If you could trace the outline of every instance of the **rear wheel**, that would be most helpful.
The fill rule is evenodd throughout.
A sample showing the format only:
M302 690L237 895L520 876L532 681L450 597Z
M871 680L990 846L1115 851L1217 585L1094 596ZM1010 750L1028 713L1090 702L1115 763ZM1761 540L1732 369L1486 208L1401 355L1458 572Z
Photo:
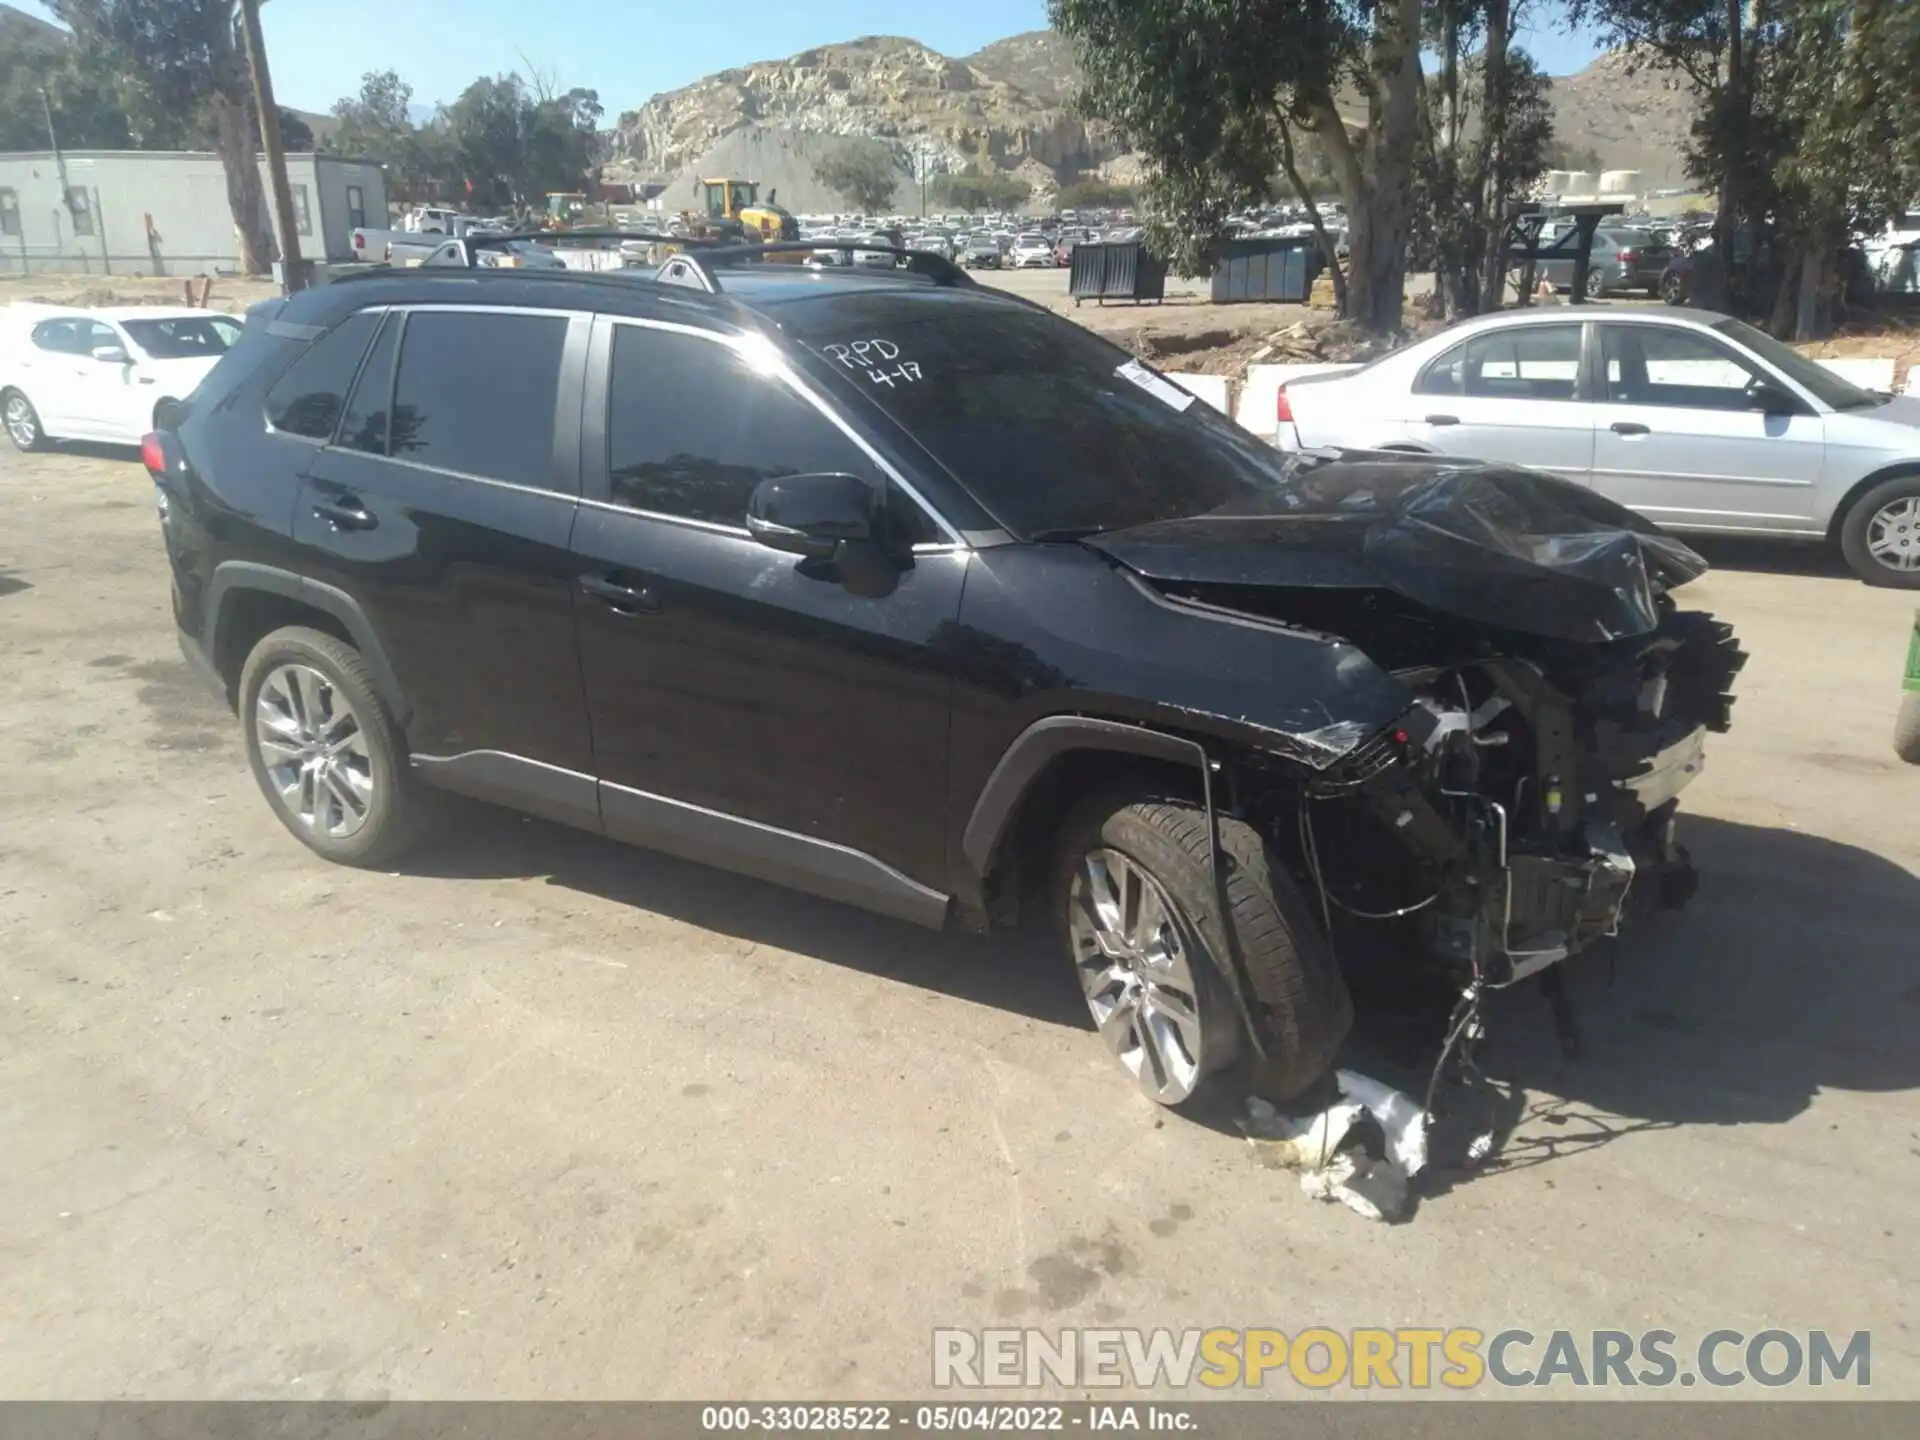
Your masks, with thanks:
M1590 269L1587 275L1584 288L1585 295L1591 299L1598 299L1604 296L1606 288L1605 274L1601 271Z
M338 863L372 867L393 858L413 839L419 816L400 735L358 650L333 636L306 627L287 627L268 634L252 649L240 676L239 697L245 747L257 784L283 825L314 852Z
M1686 302L1685 286L1680 276L1670 273L1663 276L1659 284L1658 291L1661 299L1670 306L1683 306Z
M11 442L18 451L30 452L45 448L46 438L36 411L25 395L16 390L10 389L0 393L0 424L4 425Z
M1892 477L1861 496L1848 511L1840 530L1842 552L1851 569L1869 585L1920 590L1920 474Z
M1327 1072L1351 1022L1351 1002L1343 981L1294 886L1250 826L1226 816L1218 820L1229 911L1222 915L1210 862L1205 810L1185 802L1107 793L1079 807L1061 835L1053 892L1063 914L1065 938L1095 1025L1107 1047L1148 1097L1165 1106L1182 1106L1232 1071L1243 1087L1280 1100L1298 1094ZM1229 925L1254 993L1248 999L1277 1039L1276 1053L1257 1069L1227 974Z

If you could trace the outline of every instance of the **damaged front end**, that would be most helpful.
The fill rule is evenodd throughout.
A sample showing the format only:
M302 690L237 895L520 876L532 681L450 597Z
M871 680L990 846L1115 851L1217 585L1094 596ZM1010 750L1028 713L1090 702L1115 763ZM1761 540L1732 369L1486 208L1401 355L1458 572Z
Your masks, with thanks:
M1339 737L1338 756L1303 772L1295 754L1252 763L1235 793L1237 807L1299 861L1330 934L1364 932L1373 951L1426 960L1472 994L1514 983L1617 933L1634 909L1683 904L1696 884L1686 852L1673 838L1677 797L1702 769L1705 733L1728 729L1732 680L1746 659L1726 623L1676 607L1670 592L1707 569L1697 554L1644 520L1578 486L1531 472L1428 456L1304 456L1281 495L1255 506L1109 536L1095 542L1174 603L1305 631L1352 647L1403 685L1410 704L1392 725L1358 734L1335 713L1313 738Z
M1648 635L1588 647L1541 645L1514 634L1485 654L1395 672L1418 696L1402 720L1305 783L1293 817L1300 851L1322 902L1358 919L1401 922L1422 951L1464 983L1493 989L1511 984L1618 932L1630 908L1684 904L1697 882L1686 852L1673 838L1677 797L1703 767L1705 734L1729 725L1729 684L1744 659L1727 626L1707 615L1670 610Z

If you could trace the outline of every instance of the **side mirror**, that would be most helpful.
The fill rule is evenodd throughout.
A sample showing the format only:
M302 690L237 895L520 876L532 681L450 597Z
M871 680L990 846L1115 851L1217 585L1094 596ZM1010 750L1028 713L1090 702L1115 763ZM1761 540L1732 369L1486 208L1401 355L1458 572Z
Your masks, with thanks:
M873 540L878 531L879 490L856 476L842 473L813 473L769 478L759 483L750 496L746 522L749 533L764 546L813 559L833 559L844 544L861 544Z
M91 352L91 358L102 363L119 364L128 363L130 358L125 348L116 344L108 344L94 347Z
M1796 398L1781 386L1769 381L1760 381L1753 385L1749 392L1753 405L1767 415L1791 415L1799 413L1802 407Z

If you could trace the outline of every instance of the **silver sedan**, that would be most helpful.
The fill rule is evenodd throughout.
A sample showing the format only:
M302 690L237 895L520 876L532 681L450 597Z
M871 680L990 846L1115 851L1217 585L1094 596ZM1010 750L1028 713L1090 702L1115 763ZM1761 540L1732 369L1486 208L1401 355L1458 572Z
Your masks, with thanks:
M1672 530L1767 535L1838 543L1853 571L1870 584L1920 589L1920 400L1866 392L1740 320L1705 312L1594 307L1508 312L1472 320L1353 371L1296 378L1282 388L1277 408L1277 441L1284 449L1332 446L1445 453L1510 462L1553 472L1625 504Z

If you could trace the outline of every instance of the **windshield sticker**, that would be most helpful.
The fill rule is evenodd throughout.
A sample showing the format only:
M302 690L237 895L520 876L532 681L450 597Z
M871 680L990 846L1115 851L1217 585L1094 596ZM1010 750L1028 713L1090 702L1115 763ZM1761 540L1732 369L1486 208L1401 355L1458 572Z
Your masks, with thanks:
M822 344L819 349L853 373L862 374L874 385L894 388L900 384L913 384L924 377L918 362L900 360L901 351L897 344L885 339L875 338L850 342Z
M1196 396L1145 368L1139 361L1133 360L1118 366L1115 373L1151 394L1176 411L1183 412L1194 403Z

